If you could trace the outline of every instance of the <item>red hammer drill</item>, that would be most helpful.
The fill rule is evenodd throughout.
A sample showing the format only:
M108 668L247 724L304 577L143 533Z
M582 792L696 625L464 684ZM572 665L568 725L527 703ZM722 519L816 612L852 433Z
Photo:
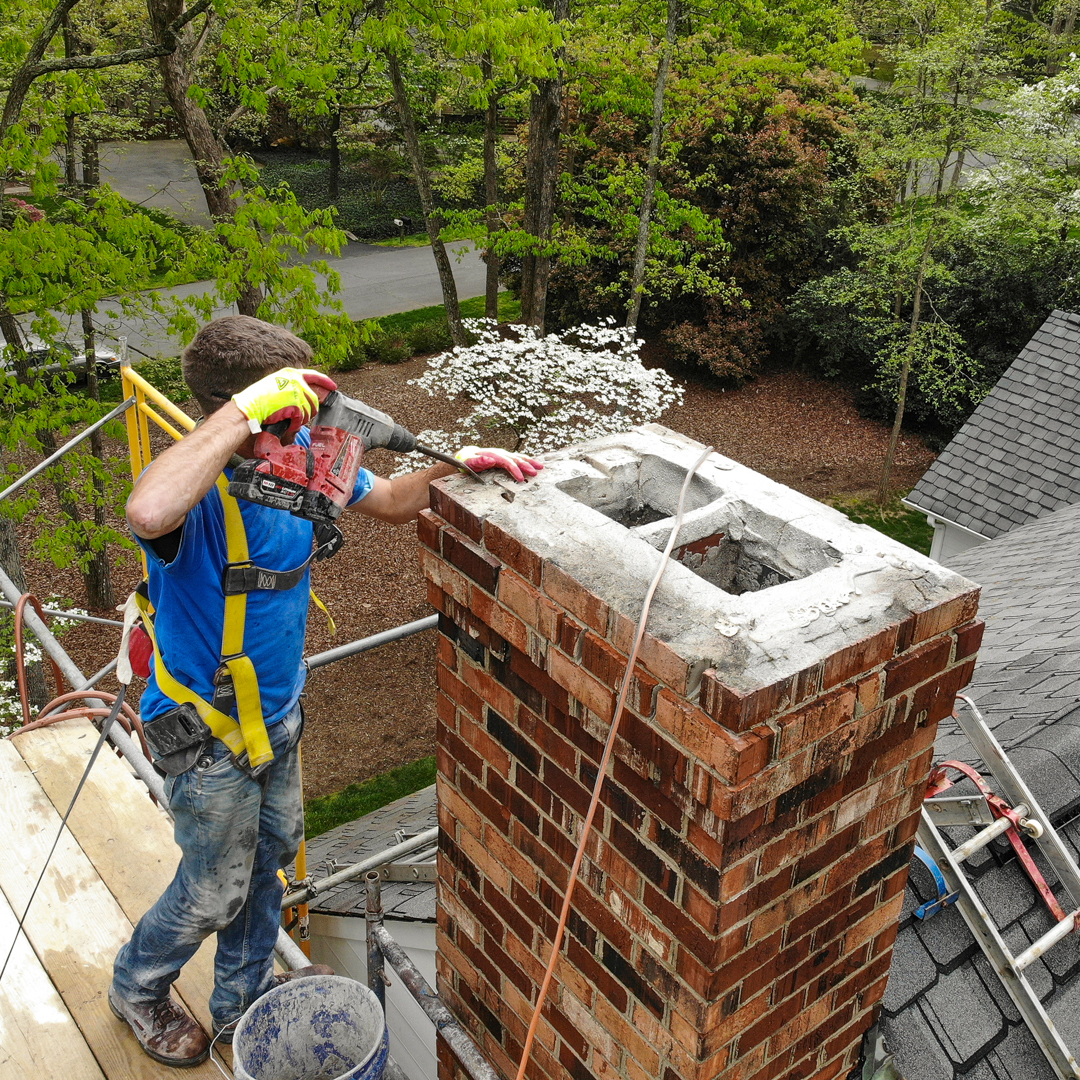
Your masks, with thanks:
M318 524L332 525L351 499L364 451L379 447L400 452L415 451L462 468L467 468L454 458L418 443L416 436L394 422L390 416L336 390L326 395L310 426L310 447L281 444L280 437L288 427L286 421L263 430L255 439L255 457L236 466L228 488L230 494L294 514Z

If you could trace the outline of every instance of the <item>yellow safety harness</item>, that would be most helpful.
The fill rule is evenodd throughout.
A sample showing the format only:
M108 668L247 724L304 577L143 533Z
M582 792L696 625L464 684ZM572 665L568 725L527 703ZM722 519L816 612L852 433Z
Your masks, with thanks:
M136 596L143 623L153 645L154 671L161 692L174 701L193 705L214 736L224 742L236 759L255 769L271 761L273 755L263 715L258 681L253 664L244 651L247 593L239 592L226 595L221 650L221 665L216 682L220 683L227 672L235 699L239 722L174 678L165 667L154 629L149 599L139 591ZM229 565L250 565L247 537L237 499L227 493L227 480L220 476L217 483L223 507Z

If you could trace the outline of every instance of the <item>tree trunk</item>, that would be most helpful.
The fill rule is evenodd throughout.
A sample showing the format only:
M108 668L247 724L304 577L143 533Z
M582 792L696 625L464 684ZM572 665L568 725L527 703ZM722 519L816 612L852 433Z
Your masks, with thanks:
M630 301L626 322L627 327L636 329L643 297L645 266L652 209L655 195L664 125L663 116L665 88L677 31L678 17L678 0L668 0L666 35L658 66L654 92L652 128L643 195L639 215L639 224L631 280Z
M14 522L0 508L0 564L22 594L27 592L27 583L23 566ZM7 343L15 349L14 361L15 377L21 381L27 380L29 361L25 349L20 325L0 297L0 329ZM47 702L44 673L40 663L27 665L28 696L32 705L40 709ZM15 679L14 659L4 667L7 678Z
M497 321L500 268L500 258L496 250L495 237L499 230L497 152L498 140L498 94L492 89L486 107L483 151L485 198L485 221L487 232L485 310L485 318ZM481 69L484 80L490 87L494 68L488 53L481 59Z
M65 112L65 151L64 155L65 175L65 184L70 188L74 188L77 184L76 151L76 115L72 112ZM70 24L69 14L65 12L62 23L65 56L69 57L75 55L79 52L79 46Z
M38 66L50 44L69 13L79 0L61 0L50 14L40 33L31 45L20 66L11 77L2 115L0 115L0 135L18 120L27 94L32 83L39 73Z
M328 177L329 197L332 204L336 205L340 196L340 155L339 134L341 123L341 111L340 106L336 106L331 112L329 134L329 162Z
M112 580L111 564L107 547L91 553L89 563L83 573L89 606L97 610L109 610L116 606L116 598ZM91 311L84 309L81 313L84 347L86 362L87 392L90 399L100 403L100 394L97 371L95 330ZM92 512L95 528L99 531L106 529L106 493L104 481L96 470L93 481L94 495ZM89 437L91 452L97 463L104 465L104 453L100 429Z
M78 183L76 151L76 118L74 113L68 113L65 118L66 129L64 158L65 172L65 185L69 188L74 188Z
M885 506L889 496L889 484L905 408L907 387L912 363L915 337L920 321L924 278L929 259L932 240L932 231L927 238L921 258L915 286L912 318L910 323L908 347L901 373L896 412L881 476L877 498L879 505Z
M418 190L425 224L436 263L453 345L465 346L467 342L465 331L462 325L457 291L450 260L440 236L442 221L436 210L427 168L424 162L412 111L402 77L397 55L388 51L386 55L393 89L394 100Z
M192 84L185 59L177 49L157 59L164 89L177 118L194 161L197 176L204 192L210 216L218 220L229 221L234 218L234 186L224 180L224 151L212 128L205 112L189 94ZM156 41L163 40L167 27L183 14L183 0L146 0ZM248 285L241 285L237 301L239 314L254 316L263 300L262 289Z
M560 49L556 55L560 66L557 78L540 80L530 105L529 138L525 169L523 228L536 239L535 252L522 258L521 321L536 326L543 334L548 280L550 275L550 256L545 249L550 240L559 170L563 76L561 65L564 52ZM549 0L556 21L563 22L569 18L569 0Z
M82 182L84 187L89 188L97 187L100 183L100 165L98 140L93 137L87 137L82 144Z

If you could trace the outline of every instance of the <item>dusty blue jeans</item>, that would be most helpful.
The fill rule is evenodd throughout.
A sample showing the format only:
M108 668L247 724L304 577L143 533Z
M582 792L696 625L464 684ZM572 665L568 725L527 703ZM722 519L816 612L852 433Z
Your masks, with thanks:
M236 1019L273 984L273 950L280 921L281 884L276 872L294 858L304 831L298 752L303 717L298 704L281 720L267 728L275 760L256 780L235 767L224 744L214 739L211 750L187 773L166 779L165 790L174 819L174 835L183 855L171 884L139 922L130 941L120 949L113 967L116 993L133 1004L147 1004L166 997L181 968L211 933L217 932L215 987L209 1003L214 1025L219 1028Z

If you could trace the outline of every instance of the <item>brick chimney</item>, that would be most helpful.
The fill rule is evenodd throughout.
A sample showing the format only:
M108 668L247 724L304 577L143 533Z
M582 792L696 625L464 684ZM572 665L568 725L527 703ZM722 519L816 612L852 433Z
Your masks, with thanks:
M970 677L983 626L975 620L978 595L971 583L845 516L714 453L691 480L681 534L655 599L560 958L527 1075L548 1080L758 1080L847 1077L884 991L936 728ZM527 484L454 478L437 482L420 526L422 561L439 619L439 991L501 1073L514 1076L637 620L672 524L679 488L702 447L662 427L650 425L550 455L542 476ZM439 1080L457 1077L454 1061L441 1046Z

